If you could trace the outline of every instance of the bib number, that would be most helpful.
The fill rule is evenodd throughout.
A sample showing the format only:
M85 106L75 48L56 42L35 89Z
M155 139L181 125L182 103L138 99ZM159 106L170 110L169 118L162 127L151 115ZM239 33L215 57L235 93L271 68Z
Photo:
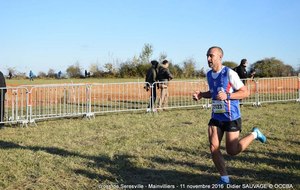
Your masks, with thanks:
M225 107L225 102L223 101L213 100L212 105L212 111L215 113L224 113L226 112Z

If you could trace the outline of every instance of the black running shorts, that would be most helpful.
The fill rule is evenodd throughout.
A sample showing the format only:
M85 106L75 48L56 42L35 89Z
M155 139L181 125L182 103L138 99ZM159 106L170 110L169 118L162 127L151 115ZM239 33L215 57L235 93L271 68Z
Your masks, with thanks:
M215 126L219 128L224 132L224 131L229 132L241 131L242 127L242 123L241 118L237 119L238 120L228 121L220 121L212 118L209 122L208 125L211 126Z

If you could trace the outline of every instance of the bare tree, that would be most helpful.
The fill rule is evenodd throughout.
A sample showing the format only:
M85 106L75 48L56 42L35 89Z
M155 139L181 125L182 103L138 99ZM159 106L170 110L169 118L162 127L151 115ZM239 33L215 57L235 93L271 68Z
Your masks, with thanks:
M159 62L161 62L167 58L167 54L165 52L161 52L163 53L160 53L159 58Z
M11 79L14 75L15 77L17 72L16 69L13 67L9 67L7 69L8 73L8 77Z
M78 61L73 65L69 66L66 71L69 77L74 78L79 78L81 75L81 69Z
M152 45L148 44L145 44L141 53L139 57L141 62L141 64L146 64L150 62L150 57L152 56L153 52L153 50Z
M47 76L50 78L55 78L56 76L55 70L53 69L49 69L48 72Z
M44 72L40 71L38 74L38 78L46 78L47 76L48 75Z

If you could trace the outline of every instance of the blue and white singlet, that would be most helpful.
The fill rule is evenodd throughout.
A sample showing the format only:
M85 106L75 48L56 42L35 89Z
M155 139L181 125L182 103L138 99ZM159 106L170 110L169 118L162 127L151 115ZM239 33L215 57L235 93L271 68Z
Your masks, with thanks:
M221 101L216 98L218 94L219 91L223 91L227 93L232 93L239 89L244 85L241 81L237 74L234 71L227 67L223 66L220 72L214 74L212 70L210 70L207 74L207 78L210 92L212 96L212 118L215 119L222 121L232 121L240 118L241 116L240 110L239 107L239 100L233 99Z

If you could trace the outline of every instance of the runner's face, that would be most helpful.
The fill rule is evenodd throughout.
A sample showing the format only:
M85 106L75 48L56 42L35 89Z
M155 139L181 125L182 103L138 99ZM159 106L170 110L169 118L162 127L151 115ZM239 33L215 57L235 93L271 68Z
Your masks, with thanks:
M222 64L222 56L220 52L217 48L214 48L212 49L207 52L207 56L208 66L214 71L218 71L218 68L219 70Z

